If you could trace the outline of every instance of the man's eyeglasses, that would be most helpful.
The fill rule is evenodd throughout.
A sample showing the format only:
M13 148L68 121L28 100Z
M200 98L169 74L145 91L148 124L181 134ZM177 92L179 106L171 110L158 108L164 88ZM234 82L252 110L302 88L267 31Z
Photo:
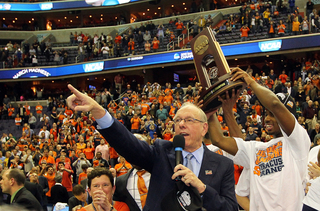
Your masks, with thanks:
M174 124L179 124L183 119L186 124L196 123L194 122L199 122L204 123L204 121L201 121L201 120L190 117L184 119L180 118L177 118L173 120Z

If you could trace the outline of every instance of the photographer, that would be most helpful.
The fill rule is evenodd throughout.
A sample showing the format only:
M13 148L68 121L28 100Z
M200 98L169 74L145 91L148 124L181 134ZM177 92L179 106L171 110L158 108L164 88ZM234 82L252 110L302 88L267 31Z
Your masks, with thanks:
M81 152L78 159L77 160L73 162L72 166L76 168L77 179L79 176L79 174L83 172L82 167L83 164L85 164L89 166L90 167L92 166L90 162L86 159L85 154L82 152Z
M34 164L38 165L39 162L43 156L43 154L41 154L40 149L41 148L37 146L35 149L36 149L36 150L32 158L34 162Z

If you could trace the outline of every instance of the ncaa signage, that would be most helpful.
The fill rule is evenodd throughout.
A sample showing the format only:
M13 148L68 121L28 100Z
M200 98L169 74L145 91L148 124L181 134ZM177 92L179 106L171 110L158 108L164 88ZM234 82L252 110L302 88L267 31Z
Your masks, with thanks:
M96 63L91 63L83 64L84 73L85 72L95 72L100 71L104 69L104 62L94 62Z
M180 59L180 57L179 53L175 53L174 56L175 61L176 60Z
M40 6L41 10L51 10L53 7L53 3L41 3Z
M282 44L282 40L273 40L271 41L259 42L259 47L261 51L262 52L277 51L281 49Z

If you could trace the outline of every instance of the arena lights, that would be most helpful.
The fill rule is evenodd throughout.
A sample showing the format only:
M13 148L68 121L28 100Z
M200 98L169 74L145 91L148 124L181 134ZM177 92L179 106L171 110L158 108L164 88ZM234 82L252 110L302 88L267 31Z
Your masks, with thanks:
M185 5L185 2L183 2L182 5Z
M18 18L15 18L15 20L18 20Z
M158 7L158 10L162 9L160 8L162 7Z
M149 12L150 10L148 7L147 11Z
M171 5L171 7L174 7L174 5Z
M80 17L76 16L76 20L77 19Z
M34 18L30 19L33 21L34 21Z
M66 15L64 18L65 19L67 19Z

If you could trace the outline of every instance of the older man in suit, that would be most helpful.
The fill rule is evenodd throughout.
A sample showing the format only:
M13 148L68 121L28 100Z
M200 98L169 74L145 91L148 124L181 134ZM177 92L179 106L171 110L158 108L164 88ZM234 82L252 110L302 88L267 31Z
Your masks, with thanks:
M0 182L1 186L3 192L8 194L11 195L10 204L14 204L22 206L27 209L30 210L36 210L34 211L42 210L41 204L39 202L33 195L33 194L24 187L25 180L25 176L24 175L20 170L16 169L8 169L10 170L6 170L2 175L2 178Z
M175 187L175 179L181 176L181 181L189 186L193 186L202 195L203 203L203 207L208 210L238 210L234 186L234 171L233 162L227 158L212 152L203 144L203 139L208 130L207 118L204 112L196 106L190 103L183 106L178 111L174 119L176 134L184 136L185 140L185 147L182 153L184 158L183 164L175 165L175 151L172 143L164 140L157 140L151 147L146 143L139 140L124 127L120 122L116 120L102 107L91 98L80 92L72 86L68 84L68 88L74 93L67 100L70 107L76 111L91 111L100 128L99 132L104 136L109 144L120 154L125 157L131 163L139 166L151 173L150 184L145 206L144 210L160 211L163 198L171 192ZM185 165L189 165L188 169Z

